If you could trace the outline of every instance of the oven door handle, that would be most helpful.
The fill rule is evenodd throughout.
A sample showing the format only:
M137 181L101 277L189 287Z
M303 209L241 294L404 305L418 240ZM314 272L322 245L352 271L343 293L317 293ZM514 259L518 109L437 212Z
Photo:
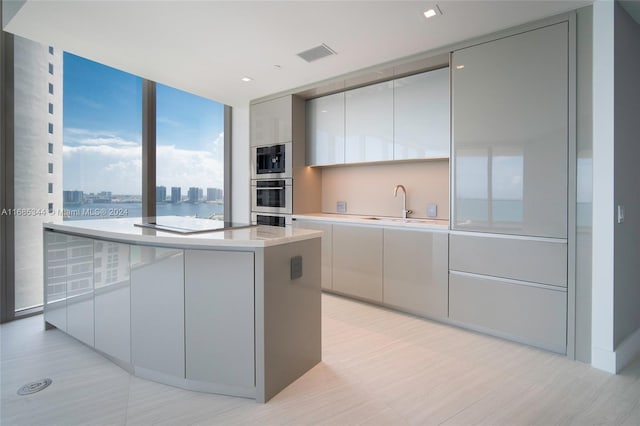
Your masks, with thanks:
M260 190L283 190L286 188L284 187L258 187L255 189Z

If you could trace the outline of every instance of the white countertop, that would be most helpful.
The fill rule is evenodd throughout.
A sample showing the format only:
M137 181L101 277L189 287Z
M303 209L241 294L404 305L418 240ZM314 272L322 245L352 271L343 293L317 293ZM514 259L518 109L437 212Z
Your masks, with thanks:
M408 229L448 231L450 223L446 220L441 220L419 219L409 218L405 220L397 217L389 217L366 215L352 215L340 214L314 213L312 214L296 214L292 216L295 219L345 223L362 224L373 226L388 227L395 227Z
M182 246L201 248L245 247L250 248L273 246L315 238L322 236L322 232L291 227L255 226L235 229L215 231L191 234L181 234L133 226L142 222L142 217L132 218L67 221L60 223L44 223L43 228L91 238L95 238L137 244L144 244Z

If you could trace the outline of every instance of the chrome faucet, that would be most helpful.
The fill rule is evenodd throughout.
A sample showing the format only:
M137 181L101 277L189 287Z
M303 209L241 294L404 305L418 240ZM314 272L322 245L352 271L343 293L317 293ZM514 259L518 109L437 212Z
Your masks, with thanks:
M407 216L414 212L411 210L407 210L406 205L406 188L402 185L396 185L394 189L394 197L397 197L398 189L402 189L403 197L403 202L402 219L407 219Z

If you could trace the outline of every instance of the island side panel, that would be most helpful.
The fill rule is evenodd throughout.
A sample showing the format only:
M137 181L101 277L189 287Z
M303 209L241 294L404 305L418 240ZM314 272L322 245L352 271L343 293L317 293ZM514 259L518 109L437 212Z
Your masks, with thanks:
M258 402L264 403L321 361L321 239L318 237L304 241L268 247L256 251L256 398ZM302 258L302 276L292 279L291 262L296 255ZM263 269L264 275L259 275Z

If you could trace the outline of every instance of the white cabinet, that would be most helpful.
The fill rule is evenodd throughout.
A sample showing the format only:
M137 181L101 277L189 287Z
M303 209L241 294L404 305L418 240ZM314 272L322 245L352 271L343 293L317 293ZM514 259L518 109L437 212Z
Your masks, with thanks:
M448 158L450 149L450 110L449 67L418 74L394 80L394 160L418 159L427 158Z
M567 238L568 151L568 24L564 22L463 49L454 52L452 58L453 158L453 194L452 229L469 230L533 236Z
M294 227L323 231L321 247L321 281L322 289L332 290L332 259L333 255L332 242L332 229L333 227L331 223L296 219L294 223Z
M404 230L384 228L384 258L383 303L390 305L415 313L431 317L446 318L448 313L448 232L435 232Z
M376 227L341 225L333 224L333 268L332 283L334 291L377 302L382 302L383 240L383 229Z
M344 163L345 159L345 92L335 94L306 101L306 117L307 165L327 165Z
M269 145L279 143L292 141L292 96L285 96L280 98L251 105L250 110L250 146Z
M94 301L95 323L95 348L112 357L129 364L131 363L131 332L130 309L130 245L98 240L94 240L94 280L95 294Z
M48 323L63 331L67 331L67 303L66 299L67 289L67 245L68 235L46 231L44 233L45 284L44 293L44 320Z
M393 81L389 81L363 87L345 92L345 163L351 163L393 160Z
M450 319L469 325L476 329L537 346L562 354L566 353L566 343L567 293L565 289L518 284L499 278L455 272L450 273Z
M132 362L134 367L176 377L185 377L184 304L184 257L183 250L142 246L131 246L131 324Z
M79 340L92 347L94 346L94 305L93 301L94 295L93 266L93 240L87 238L68 236L67 243L67 324L67 333Z
M255 387L254 314L254 254L250 252L238 252L185 250L185 302L188 309L185 314L186 379L246 388Z

